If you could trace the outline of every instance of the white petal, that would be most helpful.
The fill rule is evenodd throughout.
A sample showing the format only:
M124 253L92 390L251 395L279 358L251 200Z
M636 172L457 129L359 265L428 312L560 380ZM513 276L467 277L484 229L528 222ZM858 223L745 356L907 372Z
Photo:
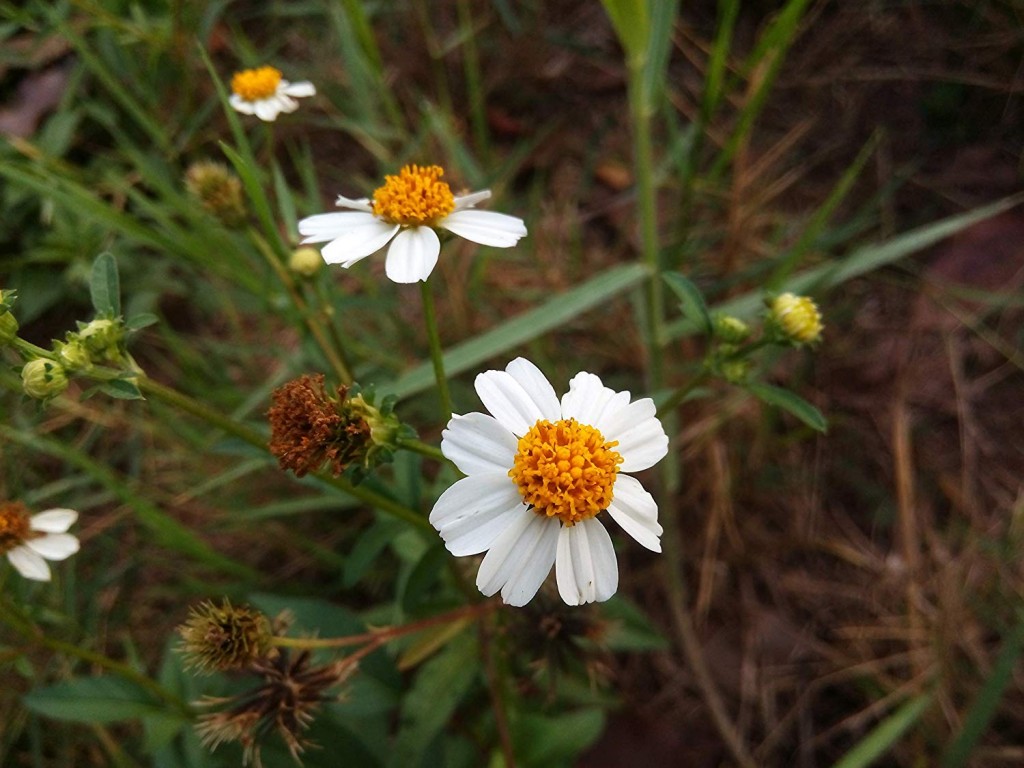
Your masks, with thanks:
M430 514L429 521L436 528L452 554L458 556L478 554L490 548L497 537L517 519L525 510L519 491L506 473L490 473L464 478L456 482L439 497Z
M554 563L560 524L556 518L546 518L524 509L495 540L480 566L477 578L477 586L484 595L491 596L500 589L505 603L515 606L525 605L537 592Z
M352 199L339 195L335 204L339 207L352 209L372 213L373 211L369 198Z
M556 566L556 578L560 595L567 604L576 605L609 599L618 588L618 567L611 539L603 525L595 519L589 519L575 525L562 527L558 540Z
M371 219L348 230L323 247L322 254L327 264L339 264L347 268L384 247L394 236L400 227L372 218Z
M442 453L457 466L460 471L468 476L483 472L501 472L507 474L512 466L518 443L514 435L491 416L477 412L464 415L454 415L443 432L441 446Z
M299 106L298 102L287 95L283 93L279 93L272 97L271 97L276 104L280 112L291 113L297 110Z
M587 372L580 372L571 380L569 389L563 396L561 402L562 417L574 419L579 422L596 428L600 419L608 413L616 412L627 404L629 399L629 392L617 392L604 386L598 376Z
M489 211L482 211L471 209L457 210L436 223L437 225L459 236L476 243L496 247L510 247L515 245L519 239L528 233L523 220L516 217Z
M315 86L310 82L304 81L292 83L285 83L281 91L285 94L292 97L308 97L316 94Z
M74 510L59 508L44 511L31 517L30 522L31 530L50 533L65 533L78 517L78 513Z
M613 499L607 511L621 528L643 546L655 552L661 552L660 536L664 530L657 520L658 512L657 505L654 499L642 486L639 481L628 475L619 474L616 478L613 491Z
M20 546L6 553L9 561L23 577L39 581L51 581L50 568L41 556L24 546Z
M230 105L237 111L244 114L250 115L254 114L255 110L254 103L246 100L237 94L232 94L229 99Z
M554 421L560 418L561 410L553 389L542 373L530 362L522 358L518 358L508 364L505 371L485 371L475 378L475 389L487 409L503 426L521 438L537 421L545 419Z
M651 398L643 398L627 406L611 417L602 419L596 425L606 440L619 442L615 449L623 458L623 462L619 467L620 471L633 472L649 468L666 455L668 448L668 438L661 423L655 416L656 409Z
M280 106L275 99L262 99L254 102L254 108L256 116L260 119L266 121L274 121L281 110Z
M58 561L65 559L79 551L80 545L78 539L73 535L65 533L56 533L37 538L26 540L25 545L46 559Z
M388 251L385 267L387 277L397 283L407 284L427 280L437 262L440 250L440 242L436 233L430 227L418 226L404 229L395 238Z
M471 208L478 203L490 198L491 194L490 190L482 190L465 195L454 197L454 211L462 210L467 208Z
M304 236L303 244L325 242L336 238L352 230L380 221L370 213L359 211L346 211L313 215L302 219L298 224L298 232Z

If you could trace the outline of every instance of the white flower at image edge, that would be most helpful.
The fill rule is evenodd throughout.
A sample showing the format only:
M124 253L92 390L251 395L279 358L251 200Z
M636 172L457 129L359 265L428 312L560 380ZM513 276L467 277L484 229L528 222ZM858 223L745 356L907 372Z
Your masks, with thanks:
M559 595L569 605L608 600L618 588L618 567L611 539L597 515L603 511L643 547L661 552L657 504L636 478L624 473L645 470L665 456L669 442L650 397L630 402L630 393L610 390L592 373L580 372L560 400L544 375L533 363L519 357L501 371L490 370L477 376L474 387L490 415L478 412L453 416L443 434L441 450L466 476L441 494L428 517L453 555L464 556L486 552L477 575L477 587L488 597L500 591L504 602L519 607L532 600L554 564Z
M314 96L316 91L312 83L305 81L292 83L284 79L280 71L272 67L266 66L240 71L233 76L231 84L232 92L229 98L230 105L238 112L249 115L253 115L266 122L272 122L282 113L293 113L298 107L297 98Z
M350 199L339 195L335 205L351 210L314 215L301 220L298 225L303 244L327 242L321 251L325 262L348 268L389 244L385 266L387 277L396 283L413 283L427 279L437 262L441 244L436 229L442 229L481 245L505 248L514 246L527 232L523 219L495 212L475 210L474 206L492 196L488 189L456 197L441 178L443 171L440 167L407 165L398 174L386 176L385 184L376 190L372 198Z
M66 532L77 519L79 513L69 509L50 509L28 517L20 504L5 504L0 507L0 546L10 547L6 552L8 560L23 577L39 581L50 581L52 575L46 560L57 561L64 560L79 551L80 545L77 537Z

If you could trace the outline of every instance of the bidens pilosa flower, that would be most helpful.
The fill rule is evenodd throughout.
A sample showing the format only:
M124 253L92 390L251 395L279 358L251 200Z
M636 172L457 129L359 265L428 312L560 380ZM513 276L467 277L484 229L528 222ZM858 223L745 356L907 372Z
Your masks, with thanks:
M650 397L630 402L630 393L610 390L593 373L578 372L560 401L539 368L520 357L501 371L488 371L477 376L474 387L490 415L477 412L453 417L443 434L441 450L466 475L440 496L428 517L452 554L462 556L487 552L478 572L477 587L488 597L500 590L505 603L521 607L532 599L555 564L557 587L564 602L574 605L609 599L618 587L618 568L610 536L596 515L605 512L644 547L659 553L661 529L654 499L630 473L649 468L667 454L668 440Z
M386 274L395 283L412 283L426 280L437 262L441 244L435 229L443 229L476 243L496 247L513 247L528 231L520 218L494 212L474 210L474 206L492 195L488 189L456 197L442 178L444 172L439 166L406 165L398 174L386 176L385 184L375 191L372 198L350 199L339 195L336 205L351 210L315 215L301 220L298 226L304 244L328 242L321 250L325 262L347 268L391 243L385 263Z
M274 67L265 66L257 68L243 70L233 75L231 82L232 93L228 101L235 110L244 114L255 115L260 119L267 122L274 121L280 113L292 113L299 107L296 98L313 96L316 92L314 85L307 81L292 83L282 78L282 73Z
M768 320L779 329L781 333L790 343L798 345L811 345L820 341L824 327L819 309L813 300L805 296L800 296L787 292L776 297L769 304Z
M9 561L24 578L40 581L50 581L51 573L46 560L59 561L67 558L80 549L78 538L66 532L77 519L77 512L69 509L52 509L30 516L25 506L19 502L0 502L0 553L5 553Z

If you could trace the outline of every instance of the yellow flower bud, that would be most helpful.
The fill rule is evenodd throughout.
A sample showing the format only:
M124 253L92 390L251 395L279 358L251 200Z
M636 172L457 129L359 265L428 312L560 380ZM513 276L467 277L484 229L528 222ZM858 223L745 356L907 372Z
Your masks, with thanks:
M769 316L771 320L792 343L799 344L813 344L819 341L824 328L821 315L815 303L808 297L786 292L780 295L771 302Z
M288 265L291 271L305 278L310 278L314 276L324 264L323 258L317 249L310 247L300 247L291 254Z
M41 400L48 400L64 392L68 386L68 381L65 371L61 365L55 362L41 358L36 358L26 363L22 369L22 380L24 392L30 397Z

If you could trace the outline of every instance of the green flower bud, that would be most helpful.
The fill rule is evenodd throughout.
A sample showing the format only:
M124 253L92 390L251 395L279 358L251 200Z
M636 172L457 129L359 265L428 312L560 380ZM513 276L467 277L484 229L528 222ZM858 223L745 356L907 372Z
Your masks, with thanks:
M291 271L305 278L311 278L321 269L324 264L323 258L317 249L310 247L300 247L291 254L288 265Z
M226 226L232 228L238 227L245 223L247 215L240 179L225 165L211 161L199 161L191 165L186 172L185 179L186 188L200 203L202 207L218 219Z
M55 342L54 351L60 364L68 371L74 372L87 369L93 365L90 353L84 342L72 333L67 343Z
M720 367L720 372L723 378L728 382L732 384L741 384L745 382L749 375L751 368L749 361L745 360L729 360L722 363Z
M738 318L727 315L717 315L714 320L714 334L716 338L723 342L731 344L737 344L742 342L748 338L750 334L750 327L743 321Z
M125 335L123 324L120 320L104 319L93 319L75 334L70 334L68 338L68 344L80 343L93 363L106 362L118 363L123 360L122 348Z
M58 363L41 358L36 358L26 363L22 369L22 375L23 391L32 398L42 400L48 400L64 392L68 386L68 381L64 368Z

